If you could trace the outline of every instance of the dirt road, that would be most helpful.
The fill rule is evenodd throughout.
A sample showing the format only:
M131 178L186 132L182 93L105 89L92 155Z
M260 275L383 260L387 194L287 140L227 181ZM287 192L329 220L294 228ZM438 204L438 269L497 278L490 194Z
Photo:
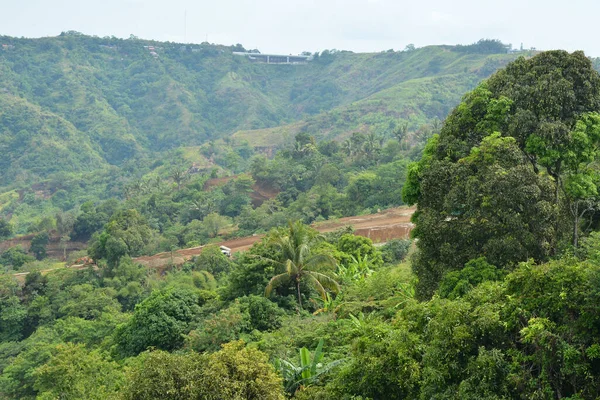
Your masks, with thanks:
M409 221L416 208L400 207L383 211L379 213L370 215L347 217L332 221L321 222L313 225L320 233L330 232L346 226L353 226L356 235L370 238L376 243L386 242L392 239L407 239L414 225ZM144 256L133 259L137 262L150 268L162 269L171 264L181 264L200 254L204 246L197 247L156 254L152 256ZM233 253L249 249L253 244L262 239L263 234L225 241L215 244L229 247Z
M414 207L401 207L386 210L376 214L349 217L313 224L313 227L322 233L330 232L346 226L353 226L356 235L367 237L372 239L374 243L382 243L394 239L405 239L409 237L410 232L414 226L409 220L415 211ZM155 269L159 273L170 265L179 265L200 254L205 246L196 247L161 253L150 256L136 257L135 261L149 268ZM225 241L215 244L229 247L233 253L247 250L255 243L262 239L263 235L252 236ZM24 282L27 272L14 274L19 281ZM88 268L88 265L73 265L67 268L80 269ZM41 271L44 275L54 269Z

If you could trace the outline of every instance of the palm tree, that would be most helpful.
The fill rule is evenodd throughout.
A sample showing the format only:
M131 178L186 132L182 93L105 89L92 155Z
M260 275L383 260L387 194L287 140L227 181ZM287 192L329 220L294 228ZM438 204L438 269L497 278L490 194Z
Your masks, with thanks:
M353 142L349 139L347 139L343 142L343 146L342 147L346 154L350 157L354 155L354 147Z
M302 305L300 289L300 282L305 281L311 285L318 291L322 298L326 299L328 289L335 293L339 293L339 284L329 276L312 270L320 266L335 266L335 259L329 255L312 253L314 247L323 236L314 237L305 225L298 221L294 223L289 222L289 233L273 236L269 242L281 251L280 260L265 259L271 263L284 266L285 272L272 277L265 289L265 296L269 296L273 289L289 282L293 282L296 287L299 306L302 310Z

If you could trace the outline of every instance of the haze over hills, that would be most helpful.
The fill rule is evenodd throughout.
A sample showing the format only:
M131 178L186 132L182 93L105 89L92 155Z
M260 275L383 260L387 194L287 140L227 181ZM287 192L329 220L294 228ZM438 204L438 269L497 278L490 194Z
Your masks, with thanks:
M215 139L234 137L233 146L247 141L251 146L264 147L282 146L300 131L317 137L342 138L355 131L387 133L403 120L413 129L433 119L443 119L467 91L483 78L518 56L514 54L488 54L490 49L465 46L432 46L411 51L358 54L347 52L325 51L304 65L270 65L255 63L232 52L244 49L239 45L231 47L206 44L196 45L91 37L71 32L57 37L34 39L0 38L0 150L5 156L0 159L0 186L19 182L29 184L57 173L96 171L143 157L184 146L197 146Z

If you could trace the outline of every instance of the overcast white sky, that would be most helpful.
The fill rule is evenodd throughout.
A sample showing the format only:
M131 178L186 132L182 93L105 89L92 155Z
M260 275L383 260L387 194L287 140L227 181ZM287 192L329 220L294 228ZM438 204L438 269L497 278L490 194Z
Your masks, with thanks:
M58 35L61 31L74 30L90 35L128 37L133 34L142 38L170 41L197 43L205 41L227 45L241 43L247 48L257 48L263 52L291 54L328 49L351 50L357 52L370 52L391 49L402 49L411 42L418 47L431 44L469 44L481 38L496 38L517 47L523 42L526 48L584 50L590 56L600 56L600 41L596 32L600 13L600 2L596 0L507 0L503 1L469 0L212 0L0 0L0 35L34 37ZM187 30L184 23L187 14Z

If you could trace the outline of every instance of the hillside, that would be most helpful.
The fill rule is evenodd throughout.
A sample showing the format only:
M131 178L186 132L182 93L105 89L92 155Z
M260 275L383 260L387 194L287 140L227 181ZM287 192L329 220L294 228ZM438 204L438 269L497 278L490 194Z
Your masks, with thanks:
M340 137L356 130L381 132L400 119L408 122L413 128L434 118L443 119L464 93L480 80L517 56L466 53L449 46L432 46L412 51L363 54L324 51L307 65L270 65L253 63L243 57L233 55L241 46L229 47L206 44L196 45L91 37L68 32L57 37L34 39L0 38L3 47L0 53L0 148L7 156L0 160L0 187L16 183L33 183L61 172L97 171L132 160L148 158L155 160L165 151L184 146L197 146L211 140L233 136L258 147L280 145L290 136L301 131L320 137Z
M600 388L600 82L598 63L579 51L553 50L514 60L482 82L482 78L517 55L504 55L502 42L487 39L469 46L441 46L373 54L324 51L305 65L259 65L232 53L244 48L92 38L71 32L56 38L32 40L6 38L0 49L0 169L0 399L263 399L267 400L376 399L498 400L503 399L597 399Z

